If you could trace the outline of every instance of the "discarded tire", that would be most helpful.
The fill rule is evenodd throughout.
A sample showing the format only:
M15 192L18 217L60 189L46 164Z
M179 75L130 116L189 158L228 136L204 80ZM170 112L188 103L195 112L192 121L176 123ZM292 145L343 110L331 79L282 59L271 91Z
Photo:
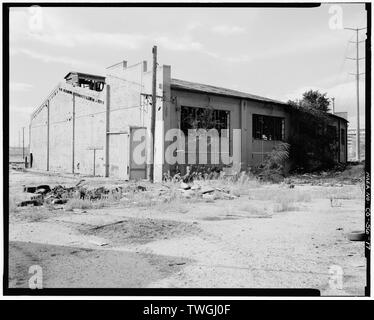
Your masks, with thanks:
M365 241L365 232L359 231L353 231L348 234L348 239L351 241Z

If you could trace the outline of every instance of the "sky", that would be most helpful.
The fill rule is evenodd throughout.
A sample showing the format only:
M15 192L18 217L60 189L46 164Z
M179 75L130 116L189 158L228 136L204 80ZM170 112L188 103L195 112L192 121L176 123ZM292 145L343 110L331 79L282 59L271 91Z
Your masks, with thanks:
M342 13L342 27L366 27L366 12L363 4L340 4L341 11L332 10L330 3L314 8L111 8L12 8L10 12L9 38L10 54L9 138L11 147L19 145L19 133L25 125L25 144L28 144L28 126L31 112L40 105L47 96L69 71L77 71L105 75L105 68L125 59L130 65L145 60L152 62L152 45L158 45L158 60L160 64L171 65L172 78L180 79L224 87L283 101L299 98L305 90L316 89L326 93L330 97L335 97L335 112L348 112L349 128L356 128L356 81L352 74L356 69L355 62L344 57L356 57L355 44L348 42L355 40L355 32L332 27L336 25L336 12ZM364 75L360 82L360 127L364 128ZM365 45L360 43L360 57L364 57ZM360 32L359 40L365 40L365 30ZM364 72L364 60L360 60L360 72Z

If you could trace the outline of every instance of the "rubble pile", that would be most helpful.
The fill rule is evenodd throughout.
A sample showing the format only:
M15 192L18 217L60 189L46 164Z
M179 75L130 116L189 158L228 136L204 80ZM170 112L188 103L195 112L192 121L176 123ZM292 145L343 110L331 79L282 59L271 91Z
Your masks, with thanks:
M205 183L193 182L188 183L184 182L177 183L177 188L171 188L164 184L160 190L152 187L150 191L144 186L136 183L123 185L100 186L84 185L81 180L78 184L70 186L57 185L52 187L48 185L30 186L24 186L24 196L25 200L18 202L16 205L22 207L32 205L32 206L53 205L65 205L71 199L87 200L93 202L104 200L111 202L119 202L123 204L130 205L146 203L169 202L174 199L175 193L178 199L199 199L208 202L212 202L219 199L231 200L237 198L239 195L233 192L231 188L218 188Z
M71 199L80 199L92 201L101 200L110 200L117 201L121 199L123 195L123 192L135 192L146 191L146 187L139 185L125 187L119 186L112 186L108 187L104 186L95 187L89 186L82 186L82 180L74 186L68 186L58 185L51 188L49 185L29 186L24 186L24 195L26 199L16 204L21 207L31 205L36 206L40 206L44 204L60 205L65 204Z

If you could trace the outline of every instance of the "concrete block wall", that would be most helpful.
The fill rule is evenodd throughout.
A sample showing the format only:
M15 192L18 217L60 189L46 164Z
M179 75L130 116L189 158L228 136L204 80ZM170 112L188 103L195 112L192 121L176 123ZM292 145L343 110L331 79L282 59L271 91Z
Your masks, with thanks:
M106 82L109 87L109 108L110 112L108 133L109 131L109 176L111 176L125 179L129 179L129 141L130 127L140 127L147 126L149 121L150 113L142 98L141 93L144 92L143 77L146 65L142 62L128 67L126 63L118 64L116 68L112 67L107 69Z
M172 99L175 101L173 105L176 112L172 114L172 118L174 122L174 128L181 128L180 117L181 119L181 110L182 106L186 107L190 107L211 108L218 110L222 110L230 112L230 133L229 137L230 143L230 154L232 157L233 151L233 130L241 128L240 100L239 99L215 95L206 94L202 93L196 93L187 91L171 89L171 93ZM238 158L241 159L241 150L239 150ZM196 157L196 162L198 162L199 155L197 152ZM188 156L186 153L186 162ZM209 157L209 151L208 153L208 159ZM182 174L184 171L182 168Z
M174 102L170 106L175 111L170 114L170 127L180 128L181 106L192 107L213 108L219 110L230 111L230 155L233 155L233 129L241 129L241 145L239 149L239 154L240 164L234 164L237 170L245 170L249 166L257 166L263 158L258 155L259 147L265 154L271 151L278 142L274 141L255 140L252 136L252 126L253 114L258 114L262 115L275 116L285 118L285 140L287 141L290 135L290 114L281 106L244 99L234 98L221 96L173 89L171 92L171 98Z
M72 173L93 174L93 150L88 150L94 146L100 149L96 153L96 175L104 175L104 159L103 155L104 151L105 131L105 107L104 92L98 92L78 87L74 87L68 84L60 84L54 94L50 95L38 114L31 121L31 131L30 150L33 154L34 160L33 167L37 169L50 171ZM75 130L74 153L74 164L73 161L73 113L75 110ZM49 124L49 136L48 133L48 122Z
M37 113L34 117L31 118L30 127L30 151L33 155L33 168L40 170L47 170L47 141L48 119L48 114L47 103L45 103Z
M72 137L73 115L73 95L65 92L60 88L56 95L51 99L49 99L50 127L49 138L49 170L57 172L65 172L67 173L72 172Z
M246 136L247 134L246 154L242 162L248 166L255 166L259 165L269 152L270 153L279 141L268 141L256 139L253 138L253 114L256 114L269 116L280 117L285 119L285 141L287 142L290 136L291 119L289 112L287 112L283 106L282 106L249 100L247 100L246 107L245 111L243 115L247 121L247 129Z
M105 119L106 115L105 96L105 91L99 92L80 87L74 89L75 94L74 98L75 104L75 143L74 166L74 173L78 173L90 175L103 176L105 175L105 163L104 156L105 152L104 148L105 142ZM88 97L95 100L94 101L86 99Z
M107 69L107 73L106 82L109 87L109 103L110 109L109 134L109 176L129 179L130 151L129 147L130 139L130 127L143 127L147 129L146 152L147 159L149 159L151 143L150 137L151 117L152 107L151 103L152 85L152 70L148 70L146 61L129 66L123 63L118 64ZM163 120L167 109L166 105L170 95L170 66L159 66L157 69L157 80L156 121L155 159L160 165L155 165L154 174L155 180L158 181L162 180L164 141L163 137L164 127Z

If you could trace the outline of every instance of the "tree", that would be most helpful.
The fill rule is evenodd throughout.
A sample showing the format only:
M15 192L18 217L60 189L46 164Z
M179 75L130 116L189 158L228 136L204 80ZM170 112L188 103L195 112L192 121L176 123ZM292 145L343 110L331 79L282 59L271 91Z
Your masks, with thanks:
M294 168L310 171L327 168L334 165L334 158L333 156L336 152L337 137L335 131L331 130L331 118L327 112L329 109L329 101L325 93L321 93L317 90L309 90L304 93L301 100L289 101L289 104L293 111L291 116L291 120L294 125L290 140L291 148L290 153L290 157L293 163Z
M329 98L327 98L327 93L321 93L317 90L310 90L303 93L302 100L298 102L300 103L302 107L306 107L316 109L324 112L328 112L330 103Z

